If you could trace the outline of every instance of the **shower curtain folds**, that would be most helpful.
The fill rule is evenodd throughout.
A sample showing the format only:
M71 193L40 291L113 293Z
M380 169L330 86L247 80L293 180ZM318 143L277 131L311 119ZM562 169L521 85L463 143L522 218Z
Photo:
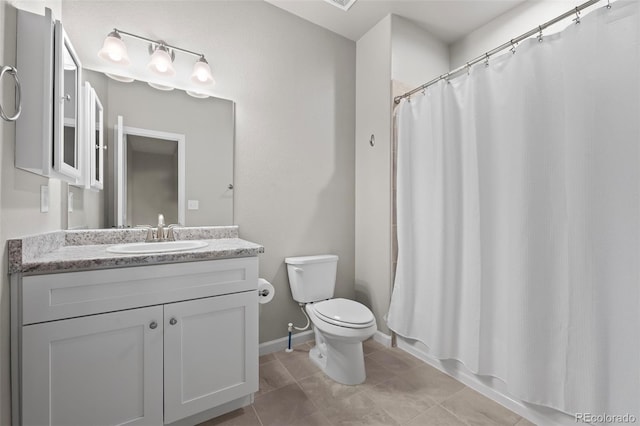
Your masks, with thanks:
M398 112L397 195L398 237L398 265L388 319L388 326L401 336L422 341L435 358L458 360L475 373L499 378L511 394L522 400L570 413L640 414L640 184L640 16L637 1L617 1L611 9L601 8L558 34L521 42L516 54L507 53L470 69L470 74L434 84L425 93L402 103Z

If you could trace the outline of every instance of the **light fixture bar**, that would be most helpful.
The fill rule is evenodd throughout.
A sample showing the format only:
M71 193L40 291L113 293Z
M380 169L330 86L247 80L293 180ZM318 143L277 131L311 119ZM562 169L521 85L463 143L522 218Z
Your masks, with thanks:
M172 45L166 43L158 40L155 40L142 36L114 28L113 31L117 32L115 33L126 35L130 37L149 42L158 45L162 45L169 48L199 57L204 57L204 54L195 52L187 49L182 48Z

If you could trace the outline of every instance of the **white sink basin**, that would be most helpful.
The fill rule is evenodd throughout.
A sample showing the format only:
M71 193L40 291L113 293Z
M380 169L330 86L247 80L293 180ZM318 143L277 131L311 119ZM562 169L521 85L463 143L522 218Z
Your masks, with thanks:
M133 254L159 253L192 250L204 247L209 244L205 242L196 240L185 240L183 241L146 242L138 243L133 243L123 244L109 247L105 250L112 253Z

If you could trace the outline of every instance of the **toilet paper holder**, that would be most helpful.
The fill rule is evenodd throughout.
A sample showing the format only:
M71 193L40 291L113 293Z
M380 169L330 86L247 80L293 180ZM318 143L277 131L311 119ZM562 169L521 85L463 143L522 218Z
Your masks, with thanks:
M258 295L258 303L263 304L269 303L273 298L275 294L275 290L273 286L266 280L262 278L258 278L258 287L257 291Z

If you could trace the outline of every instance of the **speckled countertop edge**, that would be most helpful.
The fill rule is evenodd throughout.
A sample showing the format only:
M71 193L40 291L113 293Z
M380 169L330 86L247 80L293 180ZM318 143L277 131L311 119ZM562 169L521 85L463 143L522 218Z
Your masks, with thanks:
M255 256L265 251L263 246L238 238L238 226L227 226L225 227L197 227L176 229L176 240L198 239L209 243L206 247L188 251L145 254L120 254L107 252L106 249L113 244L118 244L144 241L147 232L142 229L129 229L66 231L58 231L9 240L9 273L27 273L31 274L146 265L220 259L225 258Z

